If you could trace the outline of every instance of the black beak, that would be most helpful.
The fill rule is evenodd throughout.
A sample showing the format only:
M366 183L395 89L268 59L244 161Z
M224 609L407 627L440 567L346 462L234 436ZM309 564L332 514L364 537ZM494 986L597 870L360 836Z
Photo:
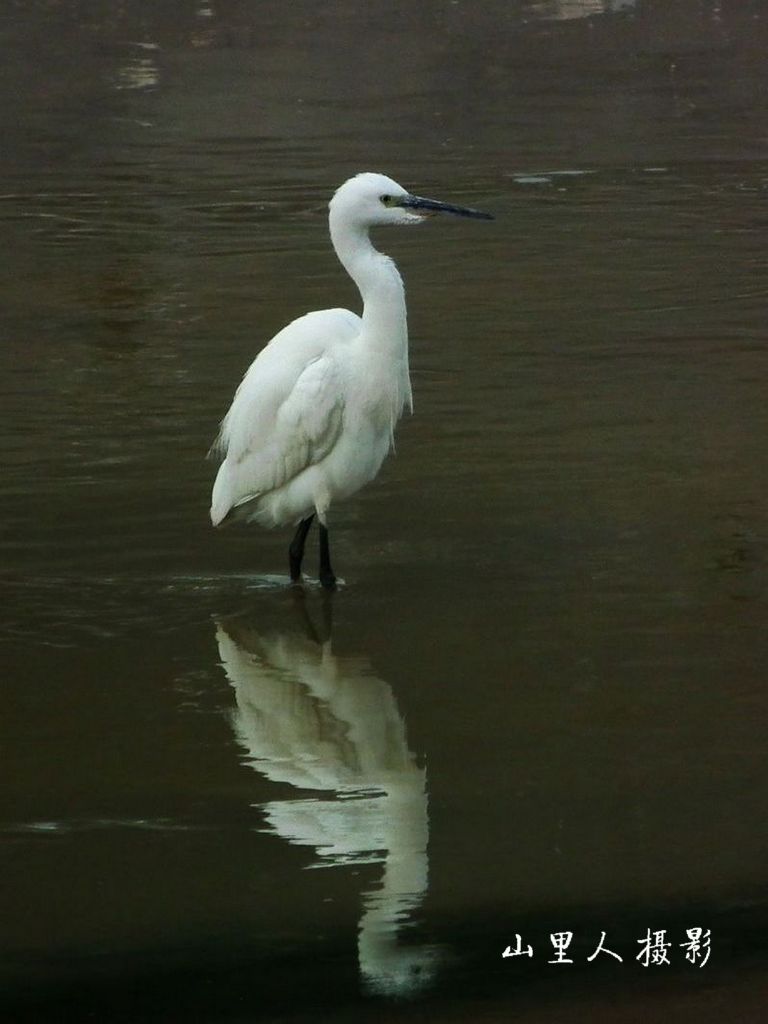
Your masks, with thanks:
M494 219L493 215L475 209L463 207L417 196L410 195L401 199L398 204L405 208L433 212L445 212L460 216L469 218L490 220Z

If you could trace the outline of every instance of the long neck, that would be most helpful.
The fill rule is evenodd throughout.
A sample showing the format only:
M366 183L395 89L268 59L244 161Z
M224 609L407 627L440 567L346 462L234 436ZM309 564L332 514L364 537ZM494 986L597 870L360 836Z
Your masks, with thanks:
M359 289L363 302L363 334L369 346L388 354L407 358L407 322L403 282L393 261L374 248L365 229L342 222L331 211L330 222L331 239L339 259Z

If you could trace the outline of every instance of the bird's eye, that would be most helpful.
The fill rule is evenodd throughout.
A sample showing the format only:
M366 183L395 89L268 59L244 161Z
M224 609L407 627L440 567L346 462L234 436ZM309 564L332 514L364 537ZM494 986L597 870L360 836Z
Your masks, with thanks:
M393 201L393 196L385 194L380 197L381 202L386 206L392 205Z

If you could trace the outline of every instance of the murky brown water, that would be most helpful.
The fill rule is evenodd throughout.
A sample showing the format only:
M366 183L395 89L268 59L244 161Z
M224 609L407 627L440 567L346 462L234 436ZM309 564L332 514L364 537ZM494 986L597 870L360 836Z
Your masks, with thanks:
M763 1019L756 967L766 950L766 486L766 190L768 183L767 13L760 2L589 0L390 3L136 3L8 3L2 14L0 216L7 255L0 273L3 612L2 973L8 1021L523 1020L593 1021ZM379 480L334 514L335 563L347 584L330 600L311 587L302 601L286 587L286 535L209 530L207 514L212 468L203 458L242 371L265 339L303 310L357 301L327 242L324 205L336 184L360 169L383 170L417 191L493 210L495 224L442 221L379 239L398 261L408 286L415 410ZM635 958L647 930L666 929L671 964L643 967ZM690 965L679 945L694 926L711 929L711 961ZM552 965L551 932L572 931L571 965ZM534 956L500 957L518 933ZM593 954L601 935L624 962Z

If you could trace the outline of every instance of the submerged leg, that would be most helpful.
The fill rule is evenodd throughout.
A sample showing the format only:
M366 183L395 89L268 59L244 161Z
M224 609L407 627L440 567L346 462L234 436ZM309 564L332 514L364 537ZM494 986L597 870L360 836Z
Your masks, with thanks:
M303 558L306 538L314 518L314 513L308 517L301 520L289 548L289 554L290 574L292 582L298 582L301 577L301 566Z
M327 527L322 523L319 523L320 539L320 566L319 577L322 586L329 590L334 590L336 583L336 578L332 569L330 560L329 539Z
M320 622L318 627L310 614L307 605L307 592L302 588L294 587L292 591L294 606L300 624L305 634L309 639L321 648L332 639L334 591L325 590L319 595L320 605Z

